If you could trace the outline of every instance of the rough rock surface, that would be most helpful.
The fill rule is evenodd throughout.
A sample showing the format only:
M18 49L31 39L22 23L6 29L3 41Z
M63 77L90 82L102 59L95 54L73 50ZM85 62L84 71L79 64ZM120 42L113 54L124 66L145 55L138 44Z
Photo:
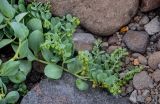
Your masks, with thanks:
M160 0L142 0L141 7L141 11L146 12L147 12L156 8L160 7Z
M148 42L148 38L149 38L148 34L146 32L138 31L128 31L124 37L123 36L123 40L127 47L131 50L135 52L144 53L146 50Z
M155 82L159 82L160 80L160 70L159 69L155 71L152 75L153 78Z
M93 35L89 33L75 33L73 37L74 45L75 49L78 51L86 50L91 51L93 47L93 43L95 42L95 39Z
M75 87L75 78L68 74L64 74L63 78L60 80L49 80L47 79L43 80L29 92L28 93L23 99L21 103L22 104L130 104L127 98L117 98L107 95L107 92L102 91L95 89L90 89L87 91L86 92L80 91L76 88Z
M148 63L149 66L153 69L157 69L158 68L158 64L160 64L160 51L156 52L155 52L149 56Z
M160 32L160 23L158 15L157 17L156 17L149 22L149 23L144 26L145 31L149 34L152 35L156 33Z
M95 34L107 36L112 34L117 31L123 26L129 23L129 22L134 15L135 15L139 5L139 0L50 0L52 4L52 11L54 15L56 15L61 16L67 14L71 14L80 18L81 24L84 27L88 30ZM36 1L40 1L44 2L44 0L38 0Z
M134 76L133 80L133 84L136 90L137 89L138 90L148 88L153 88L153 81L146 71L143 71Z

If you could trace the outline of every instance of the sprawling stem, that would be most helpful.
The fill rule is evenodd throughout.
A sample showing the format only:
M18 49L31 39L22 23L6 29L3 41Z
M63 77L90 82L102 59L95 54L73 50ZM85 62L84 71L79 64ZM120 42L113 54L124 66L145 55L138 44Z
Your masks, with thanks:
M80 75L74 74L70 72L65 68L60 66L63 70L71 74L80 79L84 80L88 80L88 77L78 76ZM37 58L36 61L37 61L44 64L52 64L46 61L42 60L41 60Z
M17 50L14 56L12 56L14 57L9 60L14 60L18 59L18 55L22 44L21 40L19 40L19 45Z

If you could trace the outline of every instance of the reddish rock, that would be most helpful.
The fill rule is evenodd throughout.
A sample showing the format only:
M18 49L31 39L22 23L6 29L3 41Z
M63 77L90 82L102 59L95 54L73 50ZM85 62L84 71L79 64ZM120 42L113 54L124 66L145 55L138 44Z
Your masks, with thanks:
M51 1L52 9L52 13L55 15L61 16L67 14L71 14L80 18L81 24L83 27L95 34L100 35L107 36L112 34L119 30L121 27L129 23L131 19L136 13L139 6L139 0L49 0ZM44 2L44 0L36 0L39 1Z
M141 7L141 11L146 12L150 11L159 7L160 7L160 0L142 0Z

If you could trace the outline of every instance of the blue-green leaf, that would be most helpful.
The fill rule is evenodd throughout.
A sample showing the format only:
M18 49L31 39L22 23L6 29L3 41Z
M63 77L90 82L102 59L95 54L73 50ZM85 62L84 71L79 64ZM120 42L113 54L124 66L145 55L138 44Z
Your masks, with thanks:
M63 70L62 69L60 66L53 64L49 64L45 67L44 71L45 75L49 78L56 79L60 79L62 75Z
M3 39L1 40L0 41L0 49L8 45L14 41L11 39Z
M10 24L12 28L14 31L14 35L22 41L28 36L29 32L28 28L23 24L21 24L23 23L13 22Z

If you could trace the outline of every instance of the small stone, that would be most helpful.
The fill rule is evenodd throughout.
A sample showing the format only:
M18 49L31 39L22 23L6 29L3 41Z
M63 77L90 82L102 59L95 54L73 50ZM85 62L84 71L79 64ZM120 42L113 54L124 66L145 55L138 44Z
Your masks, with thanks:
M133 84L135 88L136 89L140 90L141 89L149 88L153 88L153 81L146 71L143 71L139 73L134 76L133 80Z
M142 55L139 53L133 53L132 56L133 58L137 58Z
M160 24L159 17L157 15L156 17L149 22L149 23L144 26L145 30L148 34L153 35L156 33L160 32Z
M126 65L130 63L130 58L128 57L125 58L125 63Z
M154 71L154 73L152 75L153 78L155 82L159 82L160 80L160 70L158 70Z
M137 98L137 102L142 103L144 103L145 99L142 95L138 95Z
M156 52L155 52L149 56L148 63L149 66L153 69L157 69L158 68L158 64L160 64L160 51Z
M127 87L126 91L128 92L126 93L130 93L134 90L132 86L128 86L130 87Z
M105 50L107 49L109 45L108 46L108 42L103 42L101 45L102 49Z
M131 94L129 100L133 103L137 103L137 90L134 90Z
M160 64L158 64L158 68L160 69Z
M149 23L150 20L149 19L147 16L143 16L139 23L141 25L147 25L145 24Z
M148 63L146 57L142 56L144 55L139 55L141 56L138 56L138 61L139 59L140 64L145 65L149 64Z
M149 37L148 34L146 32L138 31L128 31L124 37L123 36L123 41L129 49L135 52L144 53L146 50L147 46L149 39L148 41Z
M143 91L142 96L146 98L150 93L150 91L146 89L146 90Z
M147 97L145 100L147 104L151 104L149 103L153 100L152 99L151 97Z
M112 36L108 39L108 44L111 45L117 44L119 40L116 34Z
M129 26L128 26L130 30L135 31L137 28L138 24L134 23L130 23Z
M138 59L134 59L133 64L134 65L136 66L140 64Z
M111 53L115 50L121 47L119 46L110 46L107 50L108 53Z
M93 47L93 45L95 41L95 39L93 35L89 33L75 33L73 37L74 45L75 49L78 51L86 50L91 51Z
M160 40L159 38L157 45L157 49L160 50Z

